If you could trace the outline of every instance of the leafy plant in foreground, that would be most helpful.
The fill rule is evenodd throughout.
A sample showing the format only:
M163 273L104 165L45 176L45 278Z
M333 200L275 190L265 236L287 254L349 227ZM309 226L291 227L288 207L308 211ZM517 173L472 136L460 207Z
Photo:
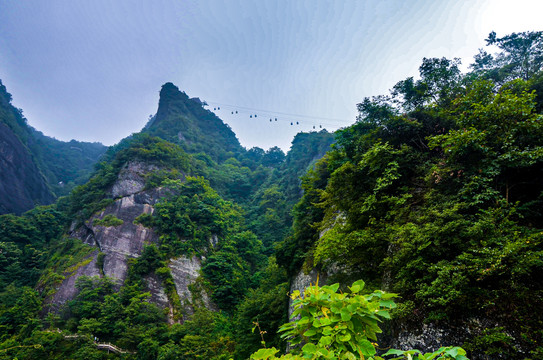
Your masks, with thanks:
M294 310L291 316L292 321L282 326L279 331L284 333L280 336L289 340L291 347L291 353L278 358L274 356L280 351L275 348L263 348L251 355L251 359L255 360L278 359L347 359L351 360L362 359L385 360L380 356L376 355L376 348L377 334L382 332L378 324L384 319L390 319L390 310L397 307L393 299L398 295L377 290L371 293L362 293L365 284L362 280L358 280L349 287L350 293L338 293L339 284L320 287L316 284L305 289L303 295L298 291L294 291L291 295L293 302ZM392 349L382 355L390 360L409 359L417 360L444 359L467 360L466 353L461 347L443 347L432 353L424 354L418 350L400 350Z

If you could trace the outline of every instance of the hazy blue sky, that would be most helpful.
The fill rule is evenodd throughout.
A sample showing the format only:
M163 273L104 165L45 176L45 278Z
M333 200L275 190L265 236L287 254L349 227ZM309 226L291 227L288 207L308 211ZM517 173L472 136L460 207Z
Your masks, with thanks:
M165 82L172 82L192 97L200 97L213 107L222 106L217 114L231 126L244 146L268 148L277 145L287 150L294 135L320 125L331 130L354 123L357 103L367 96L384 94L398 81L417 74L422 57L461 57L467 66L490 31L495 30L499 36L518 31L541 30L542 0L395 0L321 1L317 0L193 1L78 0L16 1L0 0L0 77L14 98L14 105L23 109L31 125L49 135L64 140L99 141L109 145L142 128L150 115L156 112L160 87ZM237 116L231 116L231 108L225 105L234 105L239 112ZM269 116L278 117L278 122L269 123ZM272 110L268 113L246 109ZM290 121L301 123L290 127ZM256 112L258 118L248 118Z

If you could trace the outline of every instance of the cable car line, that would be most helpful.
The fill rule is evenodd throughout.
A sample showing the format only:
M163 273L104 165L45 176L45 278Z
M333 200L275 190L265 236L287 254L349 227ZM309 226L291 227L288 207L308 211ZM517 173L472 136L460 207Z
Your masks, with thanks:
M310 119L315 120L325 120L329 121L340 122L342 126L347 126L350 122L342 119L314 116L305 115L290 113L274 111L259 109L240 106L215 102L210 100L208 103L219 105L225 107L229 107L233 109L240 109L247 110L254 114L254 112L258 112L262 113L283 115L293 117L297 117ZM219 111L220 107L216 106ZM237 113L237 111L234 112Z

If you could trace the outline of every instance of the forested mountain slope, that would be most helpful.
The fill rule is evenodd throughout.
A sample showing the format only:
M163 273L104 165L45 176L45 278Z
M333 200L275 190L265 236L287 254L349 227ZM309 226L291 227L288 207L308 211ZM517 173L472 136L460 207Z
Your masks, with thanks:
M279 148L247 150L240 146L232 131L215 115L168 83L162 87L157 114L141 133L131 135L106 152L90 180L53 206L38 208L19 217L8 215L0 217L1 244L5 247L0 260L14 265L1 271L2 313L0 320L5 330L4 343L37 342L44 348L17 347L8 356L16 353L25 358L39 357L42 351L51 351L59 358L107 357L106 353L96 348L90 339L94 336L150 359L169 351L176 354L197 353L207 358L249 353L258 348L259 342L251 337L251 315L263 312L275 329L286 320L286 298L266 292L266 297L275 296L266 306L256 305L248 294L269 283L284 295L287 289L285 273L278 268L271 256L274 246L287 232L292 219L288 209L300 196L299 176L329 149L333 136L327 132L300 134L292 146L296 159L288 158ZM50 329L61 328L65 333L42 329L39 317L50 318ZM32 318L36 326L22 332L21 325ZM18 320L12 318L21 305L27 314ZM243 326L234 330L230 324L237 321ZM294 167L284 165L287 158L296 163ZM30 265L32 277L24 277ZM43 345L44 338L52 342L52 346ZM44 227L50 229L37 239Z
M354 303L346 303L347 293L361 292L360 277L366 281L366 291L381 289L398 293L398 307L392 311L393 321L379 325L387 330L377 340L381 347L419 348L432 352L442 345L463 345L470 359L539 359L542 354L543 235L543 72L543 32L513 34L500 38L491 33L487 41L501 49L499 54L478 53L469 73L461 74L458 59L423 59L419 79L409 78L397 83L390 95L364 99L359 105L358 122L333 134L324 131L297 135L287 155L277 148L244 150L227 124L169 82L162 87L157 113L140 133L134 134L107 150L88 181L51 206L38 207L20 216L0 215L0 359L113 359L246 359L263 345L286 348L278 333L289 312L288 292L313 282L340 283L323 291L335 301L334 306L318 305L311 317L299 319L308 349L316 351L315 336L323 335L317 344L327 351L359 338L366 348L374 348L367 332L354 334L361 325L351 318ZM376 302L368 295L374 305L392 309L391 294ZM327 321L351 321L351 328L326 327ZM377 315L368 314L371 333L378 333ZM318 301L322 293L315 291L311 301ZM389 314L376 309L384 319Z
M313 270L345 284L362 277L373 286L401 294L401 304L394 314L390 344L427 349L437 346L439 342L459 344L472 351L473 358L540 358L542 339L543 251L543 119L542 33L522 33L499 38L492 34L487 41L500 47L502 52L494 57L483 52L478 55L470 73L461 75L458 60L424 59L420 69L420 81L410 78L396 83L390 95L364 99L358 106L360 114L356 124L337 132L334 147L303 179L304 196L295 209L294 233L281 244L277 254L278 262L295 275L302 266L306 272Z
M29 139L26 130L27 126L20 112L11 105L11 96L0 82L0 165L2 169L0 176L0 214L13 212L19 214L32 208L37 204L48 204L52 202L54 197L43 175L34 161L28 148L21 139Z
M7 213L15 213L19 214L38 205L43 205L52 203L56 197L68 194L73 187L86 181L99 157L105 152L106 147L99 143L88 143L75 141L63 142L46 136L29 126L20 109L11 106L11 96L0 81L0 158L2 170L0 174L0 214Z

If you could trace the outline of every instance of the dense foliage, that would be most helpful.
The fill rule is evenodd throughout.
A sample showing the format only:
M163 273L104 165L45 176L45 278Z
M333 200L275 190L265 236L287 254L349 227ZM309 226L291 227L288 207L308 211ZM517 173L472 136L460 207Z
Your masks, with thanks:
M99 143L80 142L73 140L66 142L46 136L29 125L21 110L14 107L11 103L12 98L0 80L0 124L6 125L15 135L22 145L31 156L33 161L45 179L52 194L57 197L66 195L72 190L74 186L82 184L87 181L93 171L93 166L106 150L106 146Z
M542 305L543 285L540 280L543 274L543 217L541 212L543 197L543 117L541 113L541 66L527 67L517 56L516 51L528 51L523 57L540 59L542 33L520 33L497 39L491 33L488 43L497 43L504 52L488 59L486 67L474 65L475 71L461 76L457 62L444 59L424 59L420 69L420 80L408 79L397 83L391 95L365 99L359 106L360 115L356 124L337 133L334 147L315 169L304 178L305 191L296 213L293 236L286 238L278 252L285 264L305 262L307 268L333 269L339 265L338 278L366 278L373 287L384 287L400 294L403 302L396 314L405 321L459 324L470 319L493 324L470 329L476 336L465 339L467 347L488 354L502 353L510 358L539 357L541 353L543 319L539 310Z
M442 345L462 345L472 358L536 359L542 356L543 258L543 112L542 32L527 32L498 37L492 32L486 41L501 51L493 56L481 50L467 75L461 73L459 59L423 59L418 80L411 77L395 84L390 95L364 99L359 105L358 122L333 134L323 131L297 135L287 156L279 149L243 149L231 131L219 118L171 84L163 85L159 109L142 133L132 135L106 151L91 178L49 207L38 207L20 216L0 215L0 359L113 359L219 359L274 358L285 346L281 333L292 343L291 352L281 358L379 358L376 349L381 319L393 318L387 326L415 329L425 323L457 329L464 343ZM111 231L126 226L125 220L100 212L116 201L111 188L125 174L130 181L144 181L140 191L161 195L134 222L142 232L151 229L158 235L156 242L143 245L139 257L128 259L125 283L104 277L105 249L87 244L77 231L85 227ZM289 281L301 271L315 269L344 284L309 288L304 293L292 293L295 319L282 326L287 320ZM179 296L169 263L178 258L195 259L201 267L198 279L190 285L191 299ZM77 277L77 295L62 306L48 302L61 284L95 259L101 277ZM383 358L465 359L463 349L447 347L424 354L415 350L390 350ZM54 178L75 184L84 177L77 164L63 175L44 159ZM162 288L170 306L162 310L148 288L151 280ZM16 134L25 122L20 111L9 116ZM42 138L42 145L53 156L58 149ZM390 294L376 289L385 289L399 294L397 308ZM130 165L145 174L129 174ZM98 157L99 147L87 149ZM263 341L268 347L257 352Z
M397 295L377 290L370 293L364 291L365 283L361 280L357 280L344 292L338 293L339 283L321 287L317 284L306 288L302 294L297 290L291 294L293 310L291 317L292 321L280 327L281 336L289 341L291 348L289 354L281 356L279 359L356 359L383 360L383 357L377 355L377 334L382 332L379 323L386 319L390 319L390 310L396 307L394 299ZM401 350L391 349L381 355L385 357L401 355L390 360L411 359L423 360L428 359L445 359L468 360L464 349L456 347L442 347L434 352L425 354L418 350ZM263 348L251 355L252 360L278 359L275 355L280 351L273 347ZM257 322L256 329L261 326Z

